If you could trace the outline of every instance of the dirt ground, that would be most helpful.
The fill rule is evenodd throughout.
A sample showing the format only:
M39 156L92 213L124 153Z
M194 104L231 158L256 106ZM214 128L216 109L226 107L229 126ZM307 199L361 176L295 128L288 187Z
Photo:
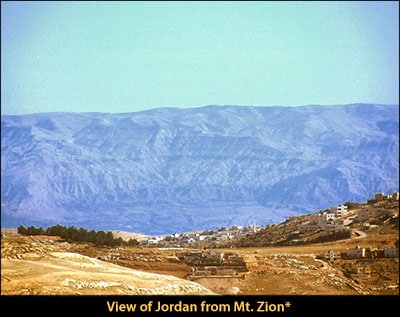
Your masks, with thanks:
M87 244L68 243L56 237L40 236L29 237L17 236L3 236L1 242L1 294L51 294L58 295L127 294L183 294L187 295L196 294L284 295L399 295L399 258L382 259L369 263L358 260L340 260L329 262L317 259L316 255L329 250L345 250L356 245L379 247L392 244L395 236L383 235L373 239L369 238L303 246L229 249L229 252L237 252L243 257L249 270L243 278L231 277L216 277L202 278L192 281L184 279L191 269L182 258L189 250L123 247L106 247L100 248ZM369 265L372 274L368 277L349 274L359 265Z
M214 293L199 284L169 275L164 275L135 270L70 251L71 245L52 237L3 237L1 244L1 295L107 295L111 294L122 295L150 295L154 294L183 295L212 294Z

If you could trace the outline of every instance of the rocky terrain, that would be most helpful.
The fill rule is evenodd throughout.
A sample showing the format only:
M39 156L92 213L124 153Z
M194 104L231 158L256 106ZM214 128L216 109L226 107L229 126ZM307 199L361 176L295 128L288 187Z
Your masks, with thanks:
M396 237L393 233L380 236L304 246L295 246L217 249L221 252L238 252L244 259L249 271L243 278L231 277L208 277L190 281L184 278L190 273L191 267L183 260L189 249L172 249L121 247L97 247L84 243L79 244L63 241L56 237L40 236L28 237L3 235L1 243L1 295L48 294L90 295L157 294L184 295L197 294L288 295L399 295L398 266L399 258L378 259L374 262L360 259L327 261L316 258L319 254L328 250L343 250L358 245L391 245ZM349 274L361 263L371 266L371 276L367 278Z
M69 243L54 237L41 236L29 237L15 236L11 237L3 237L1 243L1 295L112 295L161 295L165 294L172 295L200 295L212 294L214 293L199 284L172 276L145 272L128 268L83 255L73 251L74 246Z
M329 211L288 218L283 222L238 236L233 240L216 240L225 230L211 234L211 238L203 240L200 248L199 241L188 242L183 246L179 240L150 245L124 244L110 246L98 245L92 242L76 242L55 236L36 235L32 236L19 234L16 228L3 228L1 242L1 294L8 295L94 295L209 295L214 294L249 295L399 295L399 202L389 195L379 200L371 200L367 203L347 203L348 209L341 215L337 215L330 219L342 224L349 233L348 237L331 241L321 238L334 236L316 227L314 231L301 232L301 228ZM141 239L146 237L140 234L118 231L113 231L111 235L129 241L133 238Z

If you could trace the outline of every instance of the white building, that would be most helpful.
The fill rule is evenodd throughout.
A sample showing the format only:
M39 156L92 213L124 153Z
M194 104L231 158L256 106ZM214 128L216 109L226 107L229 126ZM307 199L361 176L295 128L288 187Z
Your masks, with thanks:
M325 230L326 226L331 223L334 222L335 218L336 217L334 213L323 211L325 212L319 213L317 215L317 223L319 227L321 230Z
M354 247L356 248L351 249L347 249L346 252L346 256L349 258L361 258L365 257L365 248L361 248L358 246Z
M338 217L340 217L344 215L348 211L348 207L342 204L343 205L340 205L334 206L330 208L331 213L333 213Z

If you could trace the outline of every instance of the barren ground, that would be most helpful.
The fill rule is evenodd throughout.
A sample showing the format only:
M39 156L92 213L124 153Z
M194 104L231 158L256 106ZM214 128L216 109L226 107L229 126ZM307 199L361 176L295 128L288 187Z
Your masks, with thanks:
M3 237L1 245L1 295L101 295L111 294L126 295L163 294L181 294L185 295L196 294L211 294L213 293L199 284L172 276L145 272L132 269L96 259L71 251L72 245L52 237Z
M91 295L96 294L109 295L158 294L179 295L206 294L236 294L253 295L257 294L274 295L290 294L297 295L399 295L399 259L376 259L372 262L367 260L336 260L331 263L315 259L316 255L328 250L343 251L358 244L367 247L380 247L390 245L398 238L393 235L386 235L304 246L228 249L243 255L249 270L245 278L202 278L192 282L183 278L189 273L191 268L182 260L188 249L158 249L154 248L112 247L97 248L88 244L67 243L56 237L40 236L29 237L4 235L1 241L1 295L18 294ZM371 276L367 278L349 274L358 265L368 265L371 269Z

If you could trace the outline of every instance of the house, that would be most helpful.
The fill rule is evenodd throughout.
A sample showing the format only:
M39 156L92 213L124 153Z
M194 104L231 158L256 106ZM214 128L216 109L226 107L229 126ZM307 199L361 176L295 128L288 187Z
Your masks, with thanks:
M310 232L314 232L318 230L320 228L317 222L313 221L310 222L304 223L303 223L298 226L298 230L302 233Z
M223 262L224 257L224 253L223 252L209 251L205 256L207 260L214 262Z
M189 253L186 258L189 261L196 261L201 259L202 257L202 251L194 250L196 251L193 251L189 252Z
M245 263L243 257L238 254L231 254L233 255L228 255L226 259L227 264L228 263L241 264Z
M325 226L325 229L324 229L327 234L336 233L340 231L342 231L346 230L346 228L343 224L331 221Z
M361 248L358 246L354 247L356 248L348 249L346 251L346 257L351 258L362 258L366 256L365 248Z
M185 242L189 244L190 244L196 241L194 238L190 237L191 238L188 238Z
M331 213L334 213L337 217L341 217L342 216L347 212L348 208L346 205L341 204L341 205L334 206L330 208Z
M333 219L335 219L336 215L335 213L331 212L327 213L323 213L322 218L327 221Z
M370 278L371 276L371 270L369 266L358 265L356 268L356 272L357 276L364 278Z
M398 258L399 256L399 248L393 247L391 248L384 248L384 257L387 258Z
M375 201L383 201L383 200L398 201L399 199L399 194L398 192L394 192L391 194L386 195L382 192L378 192L380 193L375 193L374 198Z
M341 258L341 256L340 252L331 250L328 250L327 252L320 255L320 258L330 260L328 261L332 261L336 259Z
M325 230L327 225L329 225L333 223L336 216L335 213L327 212L323 211L325 212L318 214L318 225L321 230Z
M374 195L374 199L377 201L381 201L385 199L386 197L386 195L382 192L378 192L380 193L375 193Z

